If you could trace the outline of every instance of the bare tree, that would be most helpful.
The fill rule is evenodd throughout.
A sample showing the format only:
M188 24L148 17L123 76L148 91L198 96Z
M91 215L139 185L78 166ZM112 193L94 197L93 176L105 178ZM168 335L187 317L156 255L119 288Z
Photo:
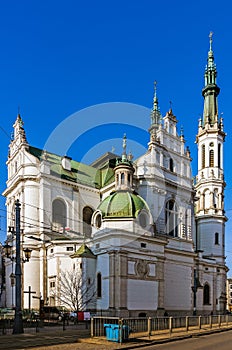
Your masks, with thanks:
M71 271L62 271L58 280L58 288L50 291L50 295L53 296L60 305L65 306L69 309L76 311L83 311L87 309L93 309L95 305L96 287L93 279L91 280L90 278L84 279L82 273L73 270Z

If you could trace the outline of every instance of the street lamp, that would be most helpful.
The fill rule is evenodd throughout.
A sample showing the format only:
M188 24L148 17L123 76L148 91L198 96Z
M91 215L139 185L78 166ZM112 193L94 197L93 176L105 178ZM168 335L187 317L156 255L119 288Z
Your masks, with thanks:
M32 250L28 248L24 249L25 258L21 258L20 235L20 205L19 200L16 200L15 205L15 232L11 227L11 232L15 234L16 238L16 252L15 257L11 257L12 251L12 247L8 243L4 246L5 250L6 257L10 259L15 262L15 302L16 300L15 314L13 330L13 334L20 334L24 332L23 327L21 304L22 300L21 299L22 288L21 283L21 278L22 274L21 269L21 262L28 262L30 258Z
M16 257L12 255L12 249L13 247L7 243L3 246L6 257L12 261L16 261ZM22 263L29 262L31 255L32 250L28 248L24 248L26 249L23 249L24 254L24 258L21 258Z

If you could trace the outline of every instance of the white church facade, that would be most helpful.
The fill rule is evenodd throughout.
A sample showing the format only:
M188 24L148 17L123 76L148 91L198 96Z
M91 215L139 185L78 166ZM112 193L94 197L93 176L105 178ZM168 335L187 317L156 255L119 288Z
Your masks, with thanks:
M220 90L216 83L217 74L212 47L211 37L205 76L205 85L202 91L204 102L203 118L199 122L196 140L198 151L198 172L194 183L191 168L191 157L182 132L178 133L177 119L171 108L162 118L155 90L149 133L150 139L146 153L134 161L127 152L125 135L123 141L123 151L120 157L107 153L90 165L77 162L66 156L61 156L33 147L28 143L21 116L17 117L14 127L14 135L9 147L7 184L4 194L8 213L7 224L9 228L15 228L15 201L19 200L21 207L21 235L22 249L28 248L32 250L30 261L22 265L22 307L39 309L39 299L49 305L58 305L92 311L96 314L127 317L163 315L166 311L169 315L224 313L226 305L225 223L224 198L223 147L225 136L222 119L218 117L217 97ZM10 277L14 271L14 261L5 258L6 283L5 304L10 307L15 305L14 286ZM11 229L7 236L7 243L15 249L15 237ZM76 290L71 290L78 283L77 299L82 302L69 301ZM72 282L69 295L61 278L66 279L66 286ZM33 291L34 298L27 294L28 290Z

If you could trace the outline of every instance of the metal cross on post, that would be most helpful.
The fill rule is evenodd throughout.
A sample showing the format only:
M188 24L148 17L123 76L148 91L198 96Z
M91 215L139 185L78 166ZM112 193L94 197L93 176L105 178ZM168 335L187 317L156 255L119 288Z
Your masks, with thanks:
M31 296L32 294L36 294L36 292L35 291L31 291L31 286L28 286L28 291L24 291L24 293L28 293L29 300L28 303L28 307L30 313L31 310Z

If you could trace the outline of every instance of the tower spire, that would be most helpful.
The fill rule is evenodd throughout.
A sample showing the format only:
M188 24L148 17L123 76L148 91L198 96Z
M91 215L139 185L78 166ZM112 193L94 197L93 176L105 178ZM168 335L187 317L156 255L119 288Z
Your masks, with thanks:
M158 104L157 91L157 81L154 81L154 91L153 104L153 108L151 114L151 128L158 128L158 127L160 124L161 119L161 115Z
M218 116L218 104L217 97L220 91L216 83L216 79L217 73L212 46L212 31L209 35L209 48L206 68L205 73L205 85L202 91L204 99L204 107L203 120L199 119L198 134L196 140L198 148L198 173L196 179L195 189L197 194L198 199L195 210L196 217L197 249L204 251L204 256L209 256L214 259L220 266L225 264L224 238L225 236L225 223L227 219L225 215L224 204L224 191L225 185L223 159L223 146L225 138L225 134L223 130L223 123L222 118Z
M204 108L203 125L204 127L207 123L211 126L218 122L218 110L217 97L221 89L217 86L216 82L217 72L216 65L214 61L214 56L212 46L213 39L213 34L214 33L210 32L209 37L209 48L206 68L204 78L205 76L205 86L202 91L202 94L204 98Z

